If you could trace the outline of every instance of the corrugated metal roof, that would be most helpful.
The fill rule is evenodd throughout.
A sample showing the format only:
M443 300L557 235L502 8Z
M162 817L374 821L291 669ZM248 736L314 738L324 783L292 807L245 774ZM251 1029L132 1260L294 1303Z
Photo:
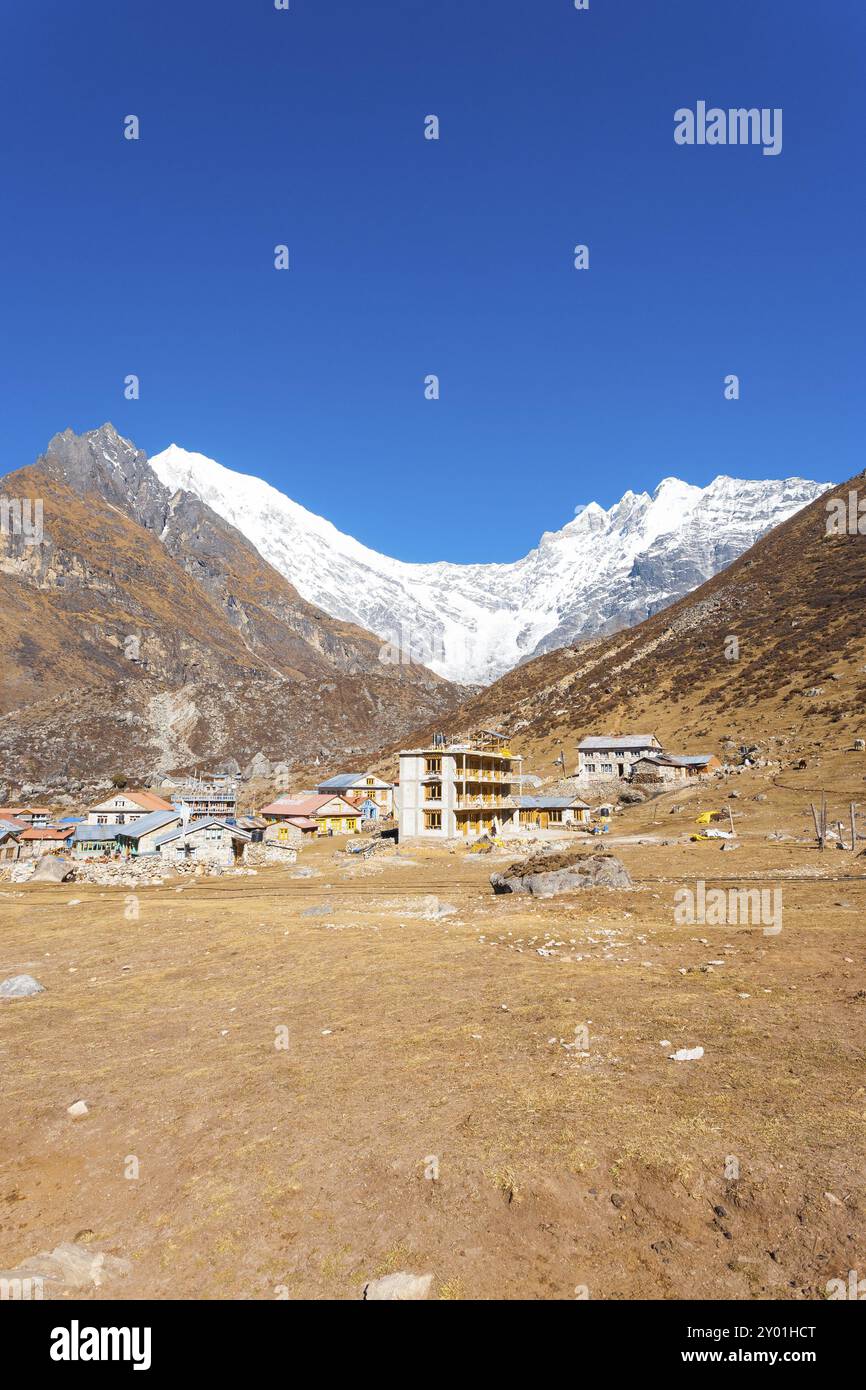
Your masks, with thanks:
M349 787L362 780L368 774L360 773L345 773L337 775L318 784L320 789L321 787L338 790Z
M658 741L654 734L636 734L625 736L614 736L606 735L585 737L578 745L578 749L582 751L598 751L608 749L620 749L627 750L653 746Z
M175 839L182 838L184 834L188 837L208 828L218 827L229 831L233 838L241 839L247 841L251 840L251 835L237 826L215 818L209 818L190 823L185 832L182 827L178 827L157 838L154 846L159 847Z
M541 810L550 809L582 808L589 809L588 804L577 798L565 796L550 797L538 796L519 795L512 797L519 809L537 809Z
M154 793L121 789L116 789L103 801L89 809L96 810L119 798L124 798L143 810L150 812L171 810L171 804Z
M649 754L637 761L650 762L658 765L678 767L701 766L707 764L713 755L709 754L693 755L677 755L663 753Z
M20 832L20 838L27 841L38 840L58 841L66 839L73 834L73 827L66 827L62 829L55 827L29 827L25 830Z
M118 823L110 823L99 825L78 825L75 829L72 843L103 841L113 841L125 827Z
M355 803L341 794L331 793L293 799L279 799L262 808L261 815L269 815L284 816L313 815L323 807L336 799L343 799L353 810L357 810Z
M178 821L180 817L178 811L155 811L133 822L119 827L118 834L124 838L137 839L150 832Z

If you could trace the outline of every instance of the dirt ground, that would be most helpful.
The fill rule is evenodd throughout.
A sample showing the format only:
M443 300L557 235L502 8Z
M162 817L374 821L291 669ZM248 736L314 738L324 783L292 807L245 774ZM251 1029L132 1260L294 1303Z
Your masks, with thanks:
M359 862L337 839L306 846L293 869L261 869L255 877L171 881L138 892L139 917L126 889L0 885L0 978L27 970L47 988L39 997L0 1004L0 1269L69 1240L131 1261L131 1272L92 1297L360 1299L366 1280L397 1270L434 1274L431 1296L443 1299L824 1298L828 1279L866 1270L866 983L864 941L866 859L808 844L810 772L776 778L761 770L687 796L671 794L618 816L617 852L635 879L632 891L591 890L545 901L492 894L487 877L515 852L482 856L458 849L405 846L396 854ZM677 924L673 894L699 878L709 886L781 888L784 929L769 936L760 925ZM731 786L739 849L687 842L698 810L722 805ZM864 784L842 765L821 770L838 815ZM701 1046L701 1060L674 1062L671 1052ZM83 1098L90 1112L73 1120L66 1107Z

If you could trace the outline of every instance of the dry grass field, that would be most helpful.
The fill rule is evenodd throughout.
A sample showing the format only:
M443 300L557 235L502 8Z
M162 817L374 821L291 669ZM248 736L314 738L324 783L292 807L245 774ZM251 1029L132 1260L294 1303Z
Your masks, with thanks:
M139 920L127 920L127 890L0 884L0 977L27 970L47 987L41 996L1 1005L0 1268L69 1240L130 1260L132 1273L93 1292L92 1297L358 1299L367 1279L401 1269L434 1275L431 1296L443 1299L700 1298L823 1298L827 1280L866 1267L866 1011L864 858L808 844L808 772L785 774L783 788L758 770L736 778L737 852L686 842L699 809L720 804L718 788L634 807L615 822L627 842L613 846L635 879L633 891L594 890L549 900L493 896L487 878L503 857L424 847L359 862L337 839L305 847L294 869L262 869L256 877L172 881L139 891ZM768 937L760 925L676 925L673 892L695 881L783 888L784 930ZM855 787L843 762L836 769L838 810ZM699 1061L669 1061L674 1049L703 1046ZM72 1120L66 1107L84 1098L90 1113ZM795 838L768 841L775 828Z

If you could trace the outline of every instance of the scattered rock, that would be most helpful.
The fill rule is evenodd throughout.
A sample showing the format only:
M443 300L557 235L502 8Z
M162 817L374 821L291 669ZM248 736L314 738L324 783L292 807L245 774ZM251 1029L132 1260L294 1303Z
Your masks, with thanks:
M45 987L40 984L35 978L27 974L19 974L8 978L0 982L0 999L14 999L31 997L44 991Z
M457 908L451 904L441 901L431 894L425 900L425 909L423 915L426 919L437 920L457 914Z
M363 1297L364 1301L419 1301L427 1299L433 1278L432 1274L420 1276L404 1272L397 1272L369 1282L364 1286Z
M704 1051L703 1047L698 1047L691 1049L681 1049L670 1055L670 1060L674 1060L680 1062L701 1059L704 1055Z
M131 1268L130 1262L101 1252L96 1252L72 1243L62 1243L49 1252L45 1251L30 1257L15 1269L8 1271L0 1271L0 1278L5 1279L37 1278L46 1281L54 1294L62 1288L79 1289L89 1287L98 1288L111 1279L127 1275Z
M79 1100L67 1108L67 1113L74 1118L86 1116L89 1112L88 1107L83 1100Z
M637 787L629 787L623 789L619 794L618 798L619 802L626 805L642 803L646 801L646 793Z

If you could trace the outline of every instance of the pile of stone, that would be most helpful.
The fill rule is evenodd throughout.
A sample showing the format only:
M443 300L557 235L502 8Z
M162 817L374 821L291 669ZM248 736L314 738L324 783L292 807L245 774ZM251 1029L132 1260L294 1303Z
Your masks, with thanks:
M495 894L523 893L541 897L547 897L591 887L630 888L632 884L629 874L622 862L612 854L568 851L551 854L543 853L513 864L489 876Z
M148 856L119 861L77 861L74 866L76 882L92 883L102 886L123 886L134 887L148 884L157 885L163 883L166 876L170 871L159 855Z
M251 843L246 846L244 852L244 864L256 866L278 864L283 865L295 864L298 856L298 850L293 846L272 841L263 841L256 843Z
M397 848L396 842L390 838L377 837L367 840L350 842L347 848L347 853L364 858L369 858L375 855L391 853L396 854Z

